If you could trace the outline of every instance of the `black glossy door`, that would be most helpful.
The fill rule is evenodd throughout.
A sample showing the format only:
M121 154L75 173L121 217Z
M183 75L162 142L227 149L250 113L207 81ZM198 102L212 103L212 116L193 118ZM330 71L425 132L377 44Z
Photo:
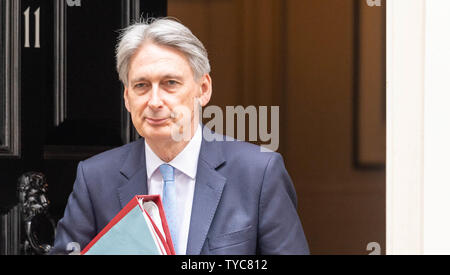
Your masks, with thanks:
M118 30L143 16L165 16L167 0L6 0L1 0L1 32L2 40L0 57L2 61L0 101L0 207L3 215L18 203L16 191L18 178L24 173L31 171L41 172L46 176L48 184L49 211L56 220L62 217L65 206L73 185L78 162L100 152L125 144L137 138L123 103L122 87L115 70L114 52L118 34Z

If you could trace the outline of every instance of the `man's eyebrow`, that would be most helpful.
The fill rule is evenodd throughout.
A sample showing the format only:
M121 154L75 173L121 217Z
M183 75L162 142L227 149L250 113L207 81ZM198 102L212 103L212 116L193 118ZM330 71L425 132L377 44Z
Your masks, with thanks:
M143 77L139 77L139 78L132 79L131 82L132 83L140 82L143 81L147 81L147 78Z
M166 74L161 76L161 79L174 79L181 80L184 78L180 75L174 74ZM149 81L148 78L144 77L138 77L134 79L131 79L130 83L135 83L145 81L145 82Z
M180 79L184 78L180 75L172 74L166 74L165 76L164 74L162 78L165 79L171 78L174 79Z

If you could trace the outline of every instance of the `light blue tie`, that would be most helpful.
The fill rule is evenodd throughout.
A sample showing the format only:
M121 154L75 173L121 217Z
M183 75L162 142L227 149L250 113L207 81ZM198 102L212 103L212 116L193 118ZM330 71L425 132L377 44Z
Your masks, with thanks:
M176 254L178 254L177 242L178 224L176 216L176 192L174 178L174 168L168 164L164 164L159 167L159 169L162 175L164 181L163 198L163 205L170 232L170 233L175 250Z

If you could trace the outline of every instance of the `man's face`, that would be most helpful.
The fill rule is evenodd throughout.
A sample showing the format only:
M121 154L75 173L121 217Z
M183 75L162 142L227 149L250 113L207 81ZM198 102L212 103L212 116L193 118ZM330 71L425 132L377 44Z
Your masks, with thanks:
M192 133L197 123L194 114L198 108L198 104L205 106L209 101L211 94L211 80L208 74L196 80L186 57L178 50L165 46L161 46L148 42L142 46L131 59L128 77L128 85L125 89L124 96L126 108L131 113L132 121L138 133L148 141L166 141L172 137L172 130L180 124L180 119L189 119Z

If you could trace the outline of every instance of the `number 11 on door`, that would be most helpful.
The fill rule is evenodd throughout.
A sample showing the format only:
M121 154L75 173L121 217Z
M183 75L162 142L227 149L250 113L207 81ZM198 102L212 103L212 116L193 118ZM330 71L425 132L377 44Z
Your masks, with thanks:
M30 48L30 7L29 7L25 10L24 14L25 18L25 25L24 23L25 28L25 32L24 47L26 48ZM40 48L40 7L34 12L35 24L35 35L34 48Z

